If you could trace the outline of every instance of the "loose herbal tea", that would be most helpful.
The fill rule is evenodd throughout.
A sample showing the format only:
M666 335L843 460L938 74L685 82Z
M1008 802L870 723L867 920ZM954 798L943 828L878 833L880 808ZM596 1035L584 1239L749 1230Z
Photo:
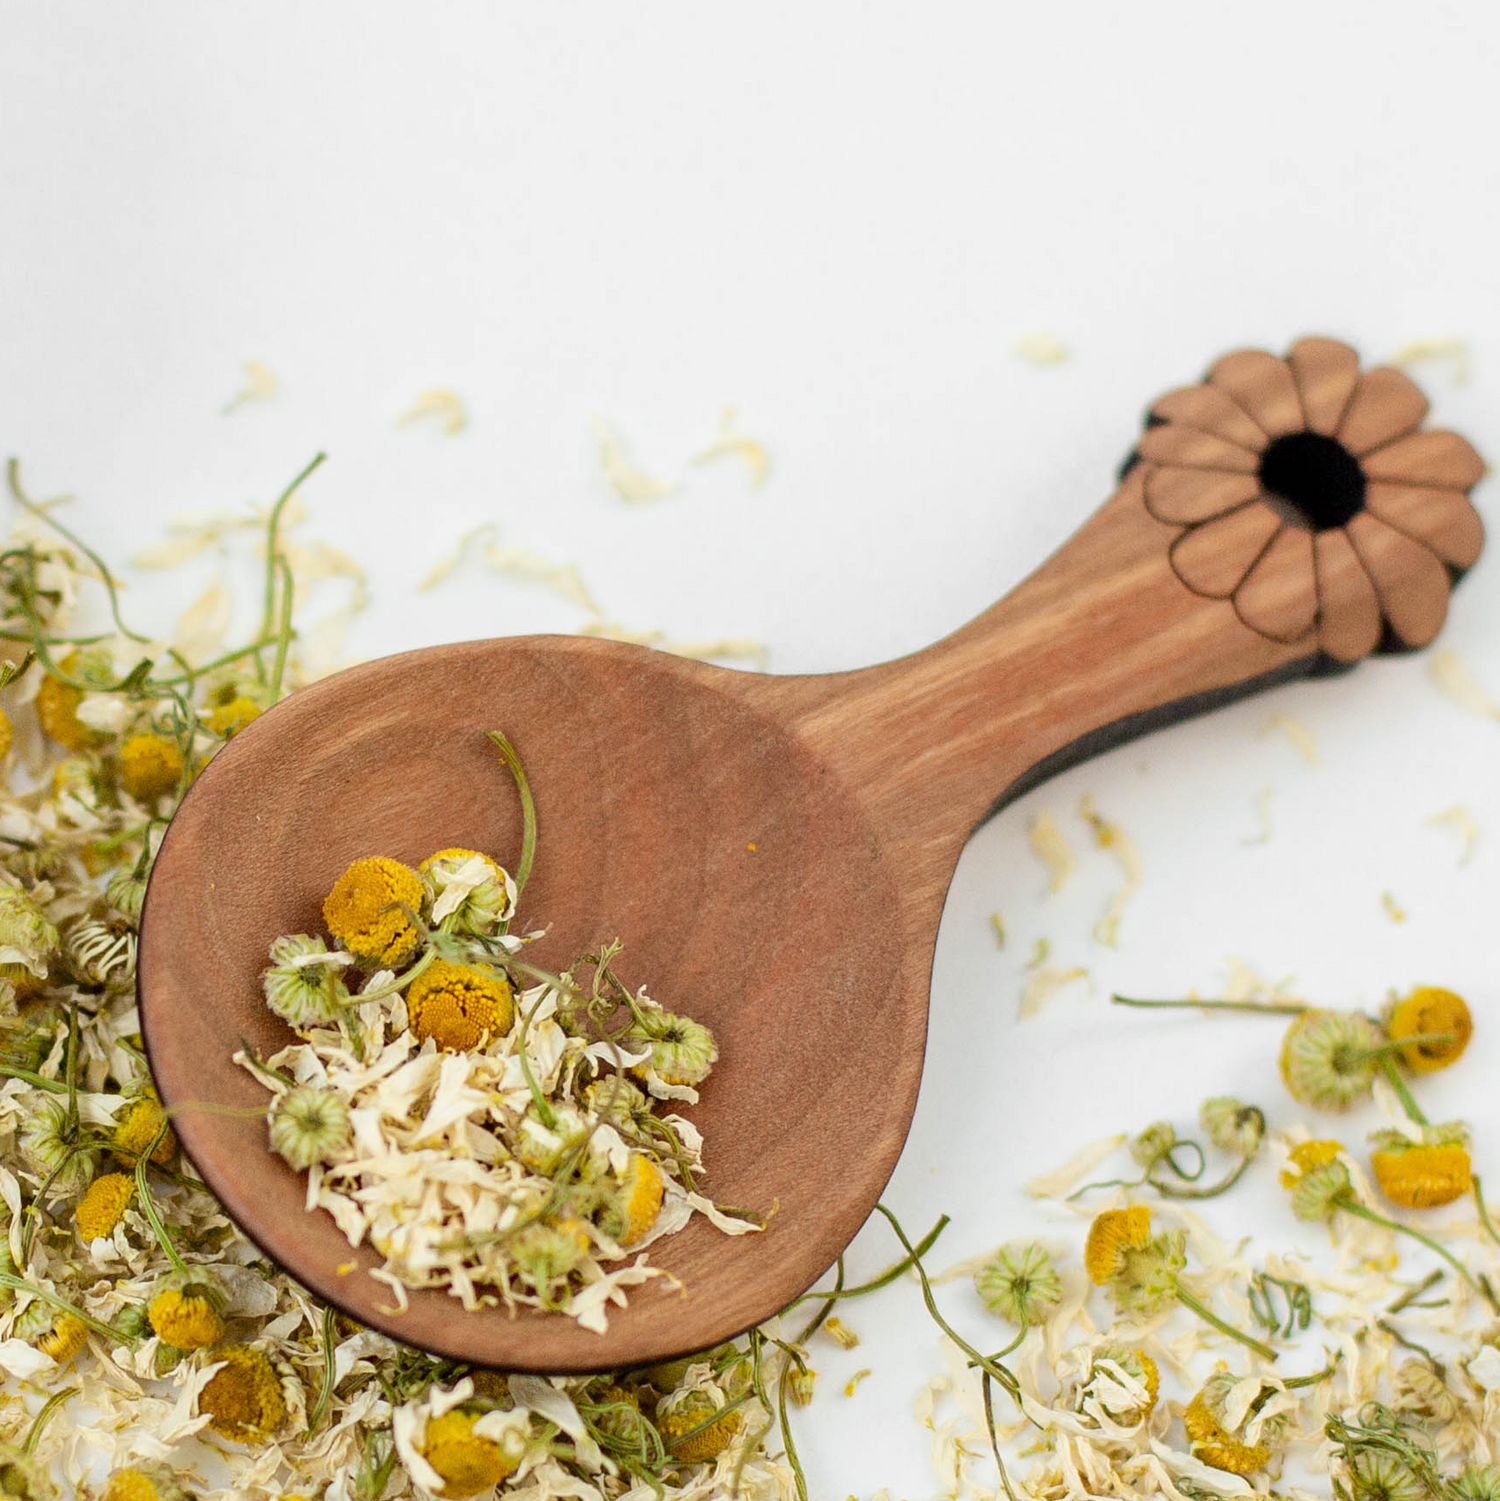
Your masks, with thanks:
M547 973L521 958L527 944L542 934L510 931L536 852L536 813L520 761L502 733L489 734L515 779L523 808L522 846L515 876L478 850L445 848L414 868L386 856L358 858L338 878L321 909L331 938L298 933L275 938L263 979L266 1003L301 1039L266 1059L235 1055L273 1091L268 1113L269 1144L293 1167L308 1172L307 1207L329 1212L354 1248L368 1241L384 1259L378 1272L404 1308L408 1288L444 1287L471 1309L498 1302L565 1313L597 1333L606 1330L608 1307L626 1303L626 1289L662 1273L648 1265L644 1249L700 1213L728 1235L752 1232L759 1223L742 1213L726 1213L697 1191L704 1143L691 1121L660 1109L669 1101L694 1103L719 1054L710 1029L625 986L614 970L619 942L581 955L563 973Z

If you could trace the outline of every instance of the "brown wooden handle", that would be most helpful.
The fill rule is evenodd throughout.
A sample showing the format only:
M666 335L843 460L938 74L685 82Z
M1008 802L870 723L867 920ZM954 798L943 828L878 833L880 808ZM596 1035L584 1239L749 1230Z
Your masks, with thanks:
M881 824L934 851L966 836L991 809L1052 772L1140 732L1287 678L1347 666L1372 651L1416 648L1431 640L1443 622L1452 581L1478 558L1484 533L1467 494L1485 470L1473 448L1457 434L1422 429L1427 401L1404 373L1386 366L1361 373L1355 351L1331 339L1299 340L1286 358L1240 350L1216 362L1203 383L1171 392L1154 404L1118 490L1072 539L996 606L927 651L844 679L835 698L809 710L803 729L868 797Z

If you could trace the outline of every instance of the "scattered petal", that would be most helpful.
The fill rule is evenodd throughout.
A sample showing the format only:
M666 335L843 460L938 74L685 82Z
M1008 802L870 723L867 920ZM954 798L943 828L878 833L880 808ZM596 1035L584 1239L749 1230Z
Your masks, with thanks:
M400 428L424 421L436 422L445 434L452 436L462 432L469 423L464 403L457 393L445 388L433 388L421 392L395 420L395 427Z

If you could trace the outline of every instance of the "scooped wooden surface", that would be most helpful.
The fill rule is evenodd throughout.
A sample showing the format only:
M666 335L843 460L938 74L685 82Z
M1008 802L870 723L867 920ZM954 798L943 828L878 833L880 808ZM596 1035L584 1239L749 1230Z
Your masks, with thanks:
M138 987L152 1067L186 1150L238 1224L300 1281L362 1322L439 1353L512 1370L589 1371L649 1362L704 1348L771 1315L823 1273L864 1222L900 1155L921 1080L932 953L947 888L962 844L999 799L1118 740L1288 677L1349 663L1374 648L1424 645L1441 625L1451 579L1477 557L1483 535L1464 494L1483 468L1462 438L1416 430L1426 412L1399 371L1360 375L1352 352L1330 340L1303 340L1286 360L1245 350L1216 364L1206 383L1164 397L1120 488L1065 546L992 610L924 653L855 673L782 678L731 672L616 643L567 637L516 638L427 649L358 667L304 690L252 723L210 765L186 798L157 858L142 924ZM700 1220L652 1248L651 1260L674 1275L637 1288L600 1337L557 1315L467 1312L444 1291L421 1292L397 1315L368 1246L353 1252L328 1215L303 1210L303 1179L267 1149L264 1120L194 1106L263 1107L265 1092L231 1060L242 1041L270 1053L290 1038L262 1001L259 978L271 937L319 929L321 899L350 860L378 852L413 864L439 847L473 847L513 860L521 832L511 787L483 733L499 727L512 739L528 770L540 817L539 855L520 915L550 933L535 952L544 964L619 935L622 978L714 1028L722 1058L692 1115L706 1137L706 1190L723 1203L774 1212L765 1233L727 1239ZM1313 433L1349 456L1361 489L1319 503L1264 490L1272 443ZM1315 460L1353 483L1330 448L1301 444ZM1222 530L1216 547L1191 538Z

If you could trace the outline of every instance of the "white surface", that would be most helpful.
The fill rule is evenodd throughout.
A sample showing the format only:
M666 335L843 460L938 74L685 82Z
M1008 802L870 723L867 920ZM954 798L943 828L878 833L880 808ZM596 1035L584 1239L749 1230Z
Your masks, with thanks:
M758 635L781 671L859 666L932 641L1012 585L1104 497L1146 402L1230 347L1328 331L1381 358L1412 339L1459 334L1473 345L1474 378L1459 388L1443 364L1420 371L1441 420L1500 453L1493 95L1500 13L1481 4L995 7L474 5L8 3L0 6L1 414L35 492L77 491L72 519L116 561L175 513L268 498L319 447L332 461L305 491L315 535L340 542L370 569L376 602L351 644L361 654L503 631L575 628L579 611L474 571L430 597L413 584L465 527L494 519L507 539L577 564L612 619L685 637ZM1331 1004L1377 1004L1387 988L1426 978L1466 992L1481 1029L1468 1059L1425 1091L1434 1114L1479 1117L1478 1161L1500 1152L1493 930L1500 844L1499 727L1455 708L1408 658L1277 693L1127 748L1045 787L976 836L961 864L938 945L928 1070L917 1122L887 1199L914 1233L952 1213L937 1266L1046 1222L1018 1186L1092 1137L1168 1114L1185 1129L1203 1095L1240 1091L1283 1125L1300 1117L1275 1078L1276 1024L1158 1019L1109 1011L1107 992L1214 991L1231 953ZM845 1314L866 1344L818 1355L825 1383L800 1432L816 1496L935 1490L909 1404L937 1359L914 1289L900 1286ZM1136 838L1147 878L1111 952L1088 936L1117 875L1098 851L1054 900L1024 842L1028 815L1048 806L1082 854L1082 791ZM1446 638L1500 692L1500 606L1492 557L1458 591ZM684 477L681 491L652 508L626 508L602 484L588 428L591 413L610 419L652 473ZM1022 966L1039 935L1094 976L1027 1024L1013 1019ZM729 403L774 455L770 484L753 494L736 465L686 469ZM1218 1220L1281 1245L1303 1242L1264 1166ZM391 420L426 386L456 388L473 418L459 438ZM135 617L160 629L207 578L208 564L184 582L133 589ZM284 382L277 400L220 417L246 359L264 360ZM1485 830L1469 867L1426 817L1463 801ZM1313 727L1323 754L1315 770L1260 727L1279 708ZM1012 350L1033 329L1063 337L1073 359L1039 371ZM960 1285L944 1301L987 1344L1002 1340ZM1260 788L1276 788L1273 840L1249 847ZM861 1270L890 1260L889 1238L872 1228L853 1253ZM1398 927L1381 912L1385 888L1411 913ZM876 1370L851 1402L839 1388L863 1365ZM997 952L987 914L999 909L1012 936Z

